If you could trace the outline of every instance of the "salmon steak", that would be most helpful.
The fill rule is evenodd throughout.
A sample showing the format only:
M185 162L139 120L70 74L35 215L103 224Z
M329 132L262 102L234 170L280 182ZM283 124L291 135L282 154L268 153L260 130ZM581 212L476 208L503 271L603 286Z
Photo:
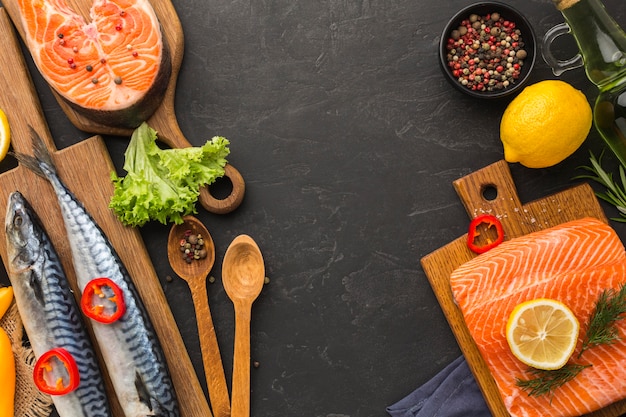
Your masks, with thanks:
M610 289L618 290L626 281L626 252L618 236L610 226L596 219L585 218L509 240L461 265L451 274L450 281L453 296L461 311L467 326L496 383L505 406L512 417L551 416L567 417L584 415L600 409L626 397L626 320L617 320L619 338L614 344L592 346L579 357L589 321L601 292ZM571 309L581 326L576 349L569 362L581 365L590 365L569 381L545 395L531 396L517 385L517 379L526 380L537 378L529 372L530 368L512 354L506 339L506 326L510 314L519 303L539 298L548 298L560 301Z
M17 0L22 25L25 31L26 44L36 66L47 83L75 110L92 121L109 126L128 128L135 128L148 119L160 104L166 89L171 73L170 55L157 16L148 0L95 0L90 10L90 22L77 13L63 0Z

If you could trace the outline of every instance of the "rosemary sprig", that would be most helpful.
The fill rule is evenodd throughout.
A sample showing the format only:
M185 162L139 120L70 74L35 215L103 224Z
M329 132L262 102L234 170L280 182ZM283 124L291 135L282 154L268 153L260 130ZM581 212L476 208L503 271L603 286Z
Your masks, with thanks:
M612 174L607 172L602 168L601 163L603 152L598 159L590 151L590 160L591 166L582 166L578 168L590 172L591 174L577 176L572 179L590 179L603 185L607 188L606 192L595 192L596 196L601 199L616 207L621 217L611 219L619 222L626 222L626 173L624 168L620 163L619 168L619 173L621 185L614 180Z
M617 341L619 338L616 322L624 317L626 310L626 284L621 284L618 291L612 288L603 290L596 302L595 309L589 319L586 334L579 357L588 349L594 346L605 344L611 344Z
M567 364L561 368L554 370L543 370L532 368L528 372L536 378L524 380L516 377L516 383L522 390L527 392L529 396L540 396L548 394L553 394L554 390L576 377L583 369L592 366L591 364L582 365L578 364Z

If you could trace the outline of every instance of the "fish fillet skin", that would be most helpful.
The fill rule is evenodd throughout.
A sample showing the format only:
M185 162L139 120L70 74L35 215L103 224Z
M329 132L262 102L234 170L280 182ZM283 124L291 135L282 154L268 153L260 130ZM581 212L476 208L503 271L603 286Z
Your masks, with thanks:
M623 245L611 227L595 219L581 219L505 242L496 248L465 263L452 273L450 281L453 294L463 314L467 326L497 385L504 404L512 417L553 416L568 417L586 414L607 406L626 397L626 351L626 340L620 339L616 344L591 347L578 359L590 315L601 292L609 288L618 289L626 280L626 253ZM592 364L572 380L555 390L553 395L530 396L516 385L516 378L531 379L530 368L518 360L511 352L506 339L506 325L510 314L518 304L535 298L548 298L561 301L573 311L581 325L578 345L569 363ZM620 335L626 338L626 322L618 321Z
M157 16L148 0L95 0L91 8L89 23L62 0L18 0L22 25L25 30L26 44L40 73L50 86L71 106L89 118L105 124L126 127L135 127L148 118L158 106L165 91L171 72L170 58Z

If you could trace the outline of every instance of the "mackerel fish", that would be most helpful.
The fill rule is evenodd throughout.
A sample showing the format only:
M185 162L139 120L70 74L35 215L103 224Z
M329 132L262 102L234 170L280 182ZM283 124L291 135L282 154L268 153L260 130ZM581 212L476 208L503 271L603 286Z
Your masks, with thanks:
M54 348L63 348L69 352L76 362L80 378L79 386L73 391L65 395L51 396L58 413L61 417L107 417L112 415L95 353L80 312L57 254L37 215L29 203L20 192L16 191L9 195L5 224L8 260L8 275L13 287L17 306L35 356L39 357L46 352Z
M180 413L178 403L163 351L149 317L129 274L107 237L81 203L60 179L48 150L37 132L31 127L34 155L14 154L21 164L49 181L55 191L64 221L78 284L81 292L93 278L106 277L113 281L123 292L126 309L121 318L113 323L103 324L91 319L93 331L115 391L126 417L178 417Z

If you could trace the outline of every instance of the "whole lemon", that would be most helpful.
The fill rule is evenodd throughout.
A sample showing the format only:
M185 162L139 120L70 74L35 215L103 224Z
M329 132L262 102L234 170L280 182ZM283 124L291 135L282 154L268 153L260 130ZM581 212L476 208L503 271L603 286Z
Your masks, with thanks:
M500 127L500 137L503 144L505 161L518 162L529 168L545 168L559 163L576 151L587 137L592 125L592 110L584 94L567 83L559 80L545 80L526 87L515 99L510 102L502 116Z

